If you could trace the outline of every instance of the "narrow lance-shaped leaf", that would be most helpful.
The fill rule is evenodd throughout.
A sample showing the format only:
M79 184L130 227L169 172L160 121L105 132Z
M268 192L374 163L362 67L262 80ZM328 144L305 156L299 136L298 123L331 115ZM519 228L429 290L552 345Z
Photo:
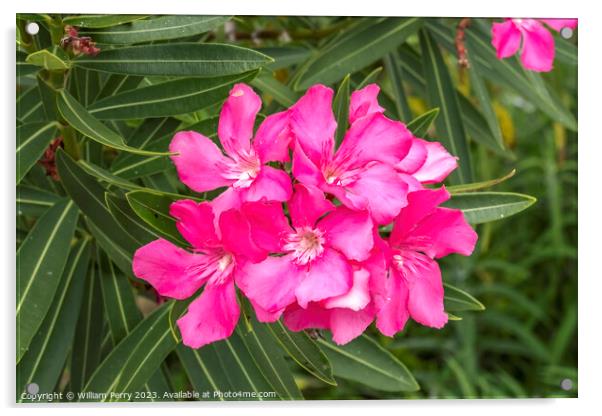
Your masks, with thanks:
M101 144L120 150L145 155L165 155L170 154L167 152L154 152L142 150L130 147L125 144L123 138L117 133L107 127L94 117L64 89L58 96L57 103L59 111L65 120L75 129L85 136Z
M366 335L362 335L354 340L342 346L334 344L330 341L321 339L318 341L332 364L334 375L357 382L378 390L394 392L405 391L417 391L419 387L409 370L392 354Z
M54 193L31 186L19 185L16 191L16 195L17 215L25 215L38 216L42 214L46 211L58 201L62 199L60 196Z
M446 283L444 283L444 296L445 312L472 311L481 311L485 309L485 306L477 299L468 293L456 287Z
M91 36L96 42L108 44L131 44L188 37L200 34L214 29L222 25L231 18L227 16L209 16L193 15L189 16L179 15L168 15L142 20L136 20L131 23L111 27L106 29L92 30L83 30L79 33L84 36Z
M57 136L57 122L44 122L39 123L24 124L18 127L16 134L17 138L16 157L16 182L18 184L32 167L42 156L52 140Z
M75 59L72 63L76 66L98 71L129 75L157 76L206 77L231 75L251 71L273 61L270 57L256 51L238 46L214 43L208 44L186 43L170 43L168 44L147 45L105 50L94 57L83 57Z
M467 184L450 186L446 188L451 194L458 194L467 192L471 192L488 188L503 182L511 178L515 175L516 171L517 170L513 169L507 174L499 178L473 183Z
M311 374L328 384L336 386L336 381L333 377L333 372L329 360L313 340L303 331L297 332L293 332L284 327L283 323L279 320L267 327L270 332L280 344L286 353L299 365Z
M17 393L18 401L22 401L20 394L28 384L34 382L38 385L40 393L52 393L60 377L72 343L85 284L85 275L87 271L90 255L90 239L82 241L72 249L63 272L59 286L52 301L52 305L42 324L40 329L34 337L30 348L17 367Z
M322 49L301 74L295 84L295 89L300 90L305 89L318 82L329 84L341 80L346 74L355 72L371 64L394 49L418 29L420 23L418 18L387 18L378 20L373 24L341 36L337 41Z
M457 182L464 183L472 181L472 172L467 139L459 107L457 94L449 73L437 44L433 40L429 32L423 29L420 33L420 41L428 95L430 105L440 108L440 115L436 121L438 137L446 144L449 151L455 156L459 157L459 168L454 171L450 177Z
M45 121L46 119L46 115L38 88L36 86L29 89L22 93L17 97L16 106L17 120L23 123L29 123Z
M407 128L417 137L424 137L433 123L437 118L439 114L439 108L434 108L422 114L411 121L407 124Z
M443 205L450 208L461 209L469 223L476 224L499 220L516 214L526 209L535 203L536 199L531 196L517 193L503 192L473 192L469 193L462 193L453 195L451 199Z
M69 389L76 393L82 391L84 386L100 362L103 333L102 328L105 322L104 317L102 293L100 286L100 279L95 264L91 264L86 279L83 300L78 316L78 320L71 353L70 374L70 380Z
M403 72L397 52L392 52L384 57L385 68L392 84L392 90L396 106L398 119L407 121L412 120L412 114L407 99L403 83Z
M209 78L188 78L175 80L131 90L97 101L88 108L89 113L99 119L127 119L157 117L162 117L193 112L209 107L226 99L233 84L241 82L248 83L257 75L257 70L252 72L221 77Z
M53 47L48 49L44 49L34 52L27 56L25 62L34 65L41 67L50 71L67 70L71 66L67 56L63 50L57 47Z
M71 201L59 201L42 216L38 220L17 251L16 257L17 273L17 296L16 315L17 337L17 364L28 349L31 341L41 324L50 306L54 294L58 286L67 257L75 229L78 212L76 205Z
M339 85L338 89L333 101L333 109L337 124L336 139L337 146L340 145L347 130L349 113L350 91L350 75L348 74Z
M266 324L259 323L256 319L252 319L253 328L248 332L243 325L239 325L237 331L255 363L272 388L283 400L304 399L295 382L291 370L284 358L282 350L266 329Z
M148 15L135 15L131 14L125 15L119 15L114 14L110 15L88 15L68 16L63 19L63 23L78 27L89 28L100 28L109 27L134 21L148 17Z

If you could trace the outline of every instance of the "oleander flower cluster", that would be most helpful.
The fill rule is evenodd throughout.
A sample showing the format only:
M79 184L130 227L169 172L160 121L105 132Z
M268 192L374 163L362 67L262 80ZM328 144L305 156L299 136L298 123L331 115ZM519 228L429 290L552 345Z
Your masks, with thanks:
M138 249L132 262L135 275L151 284L161 296L184 300L202 291L177 322L185 345L196 348L231 336L239 319L242 297L246 297L260 322L273 322L279 319L291 330L320 329L331 330L333 341L343 345L361 334L373 322L384 335L391 336L403 330L409 318L427 327L442 328L447 322L441 272L436 259L452 253L470 255L478 238L459 210L440 207L450 196L444 186L437 186L459 163L440 143L414 137L404 124L386 117L377 99L379 88L375 83L352 93L350 100L348 126L340 146L335 147L336 123L332 108L333 90L322 85L314 85L289 109L266 117L254 132L256 118L261 106L261 99L248 85L235 84L221 110L217 134L221 148L211 139L191 130L176 133L169 147L181 182L198 193L224 189L213 201L178 200L172 204L169 211L188 247L179 247L161 238Z

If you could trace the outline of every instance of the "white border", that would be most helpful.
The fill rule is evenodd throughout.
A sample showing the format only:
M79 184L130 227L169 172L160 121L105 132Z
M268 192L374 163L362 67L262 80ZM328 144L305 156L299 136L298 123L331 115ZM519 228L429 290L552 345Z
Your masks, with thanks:
M217 1L197 0L146 0L142 2L117 0L49 0L43 3L32 0L4 0L1 7L3 59L1 83L3 96L0 102L4 133L1 138L2 176L0 229L4 231L0 262L4 267L3 327L6 331L1 345L2 357L1 405L8 409L6 414L21 412L28 414L36 409L48 415L80 414L106 415L108 408L94 405L19 407L14 406L14 313L15 291L14 242L15 195L14 126L15 114L14 17L16 12L108 13L218 14L261 15L375 15L420 16L512 16L579 17L579 280L579 399L392 401L354 401L258 404L254 403L203 404L193 405L185 403L111 406L110 413L119 415L141 410L149 415L165 415L166 407L179 414L217 414L280 415L284 413L294 415L337 412L346 416L374 412L385 414L456 415L502 415L535 412L548 415L591 414L594 408L600 409L601 367L599 358L602 342L599 312L602 278L596 258L601 236L599 187L602 150L599 123L601 118L600 83L602 27L599 13L594 6L595 2L506 0L497 2L440 0L405 1L371 0L362 2L313 0L221 0Z

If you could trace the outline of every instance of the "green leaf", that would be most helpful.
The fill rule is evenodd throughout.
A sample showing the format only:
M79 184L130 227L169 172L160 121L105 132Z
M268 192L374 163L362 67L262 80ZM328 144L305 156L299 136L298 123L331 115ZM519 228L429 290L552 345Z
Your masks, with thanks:
M440 51L427 30L421 30L420 39L428 97L430 105L440 108L441 116L436 119L437 133L453 156L459 157L459 168L452 173L451 177L455 178L456 182L464 183L472 181L472 173L469 149L459 106L457 93Z
M94 57L81 57L74 60L73 65L93 70L127 75L199 77L226 76L251 71L273 61L270 57L250 49L232 45L221 44L172 43L168 44L147 45L105 50Z
M90 221L88 223L91 231L101 246L125 273L131 273L131 258L138 245L136 241L119 226L104 203L105 189L77 163L60 148L56 154L57 167L64 189Z
M17 50L16 55L16 70L17 78L29 75L34 74L40 70L39 66L31 64L26 62L27 54L24 52Z
M392 86L393 95L396 107L398 120L412 120L412 114L408 103L406 94L402 80L404 79L403 69L399 61L398 53L394 52L384 56L384 62L386 71L390 79Z
M141 246L159 238L165 238L176 244L183 246L187 245L185 240L178 236L168 236L159 232L138 216L132 209L127 200L107 193L106 198L107 204L114 217L124 230L126 230ZM179 237L175 241L172 237Z
M85 239L71 250L58 287L52 301L52 305L42 323L40 329L32 340L30 348L24 356L17 367L17 395L18 401L23 401L20 394L29 383L35 382L39 387L39 393L49 393L53 392L62 372L74 335L78 314L81 304L90 255L90 239Z
M299 99L299 95L287 86L281 83L271 75L264 72L262 75L254 79L251 83L253 86L270 95L278 103L285 107L290 107Z
M45 80L44 80L39 73L36 78L37 78L38 87L44 111L46 116L45 119L48 120L57 120L59 119L57 107L57 90Z
M154 152L137 149L126 145L122 137L117 133L107 127L101 122L95 118L78 102L64 89L58 96L58 107L61 114L68 123L75 129L85 136L99 143L116 149L138 154L154 156L159 155L168 155L168 152Z
M267 65L270 70L274 71L285 68L304 62L309 58L311 51L305 47L293 46L274 46L272 47L263 47L254 49L274 59L274 62Z
M451 199L442 205L450 208L461 209L469 223L476 224L499 220L516 214L526 209L535 203L536 199L531 196L517 193L501 192L475 192L471 193L462 193L453 195Z
M36 86L20 94L17 99L16 106L17 120L23 123L30 123L44 121L46 120L46 116L38 87Z
M100 278L94 264L92 263L88 273L85 277L86 282L82 304L78 316L78 320L73 343L71 355L70 372L70 380L69 389L75 393L83 391L84 386L100 362L101 356L101 349L103 334L102 328L105 322L104 317L102 293L100 286Z
M383 66L379 66L366 75L360 82L359 77L362 74L356 74L352 77L352 81L358 80L358 81L354 89L361 89L370 84L376 82L380 74L383 70Z
M333 109L337 124L336 137L336 141L337 147L341 143L347 131L349 114L350 90L350 75L348 74L340 83L333 101Z
M476 311L480 311L485 310L485 306L470 294L456 287L446 283L444 283L444 303L446 312Z
M101 81L99 72L87 70L80 68L74 68L70 71L69 80L69 91L77 101L85 107L88 106L96 100L101 88ZM55 100L55 107L56 105L56 98Z
M133 15L88 15L68 16L62 19L64 24L66 24L78 27L91 28L102 28L109 27L139 20L148 17L147 15Z
M57 47L53 47L51 48L42 50L29 54L25 60L26 63L44 68L50 71L61 70L65 70L69 69L70 65L67 55L65 54L63 50Z
M16 192L16 209L17 215L28 215L36 217L41 215L57 202L62 199L59 195L32 186L18 185Z
M578 62L578 53L577 46L572 42L561 37L555 37L556 53L556 58L561 62L568 64L572 66L577 66Z
M157 233L173 242L177 242L184 243L176 227L176 220L169 215L169 207L177 198L172 197L165 195L144 191L132 191L125 195L131 207L135 213L154 229ZM185 196L181 196L180 199L186 198Z
M126 119L160 117L188 113L201 110L221 102L226 98L233 84L241 82L248 83L258 74L257 70L252 72L221 77L211 78L186 78L166 82L131 90L97 101L87 109L90 114L99 119Z
M296 384L290 368L284 358L281 350L279 346L266 329L267 325L259 323L256 319L252 318L252 323L253 327L251 331L247 331L239 326L237 330L247 348L255 363L268 382L281 399L287 400L304 399Z
M16 156L16 182L19 183L32 167L42 156L52 140L57 136L57 122L43 122L41 123L35 123L25 124L17 127L16 135L17 139Z
M470 192L483 189L488 188L503 182L509 179L515 175L516 170L514 169L502 177L490 180L467 184L460 185L450 186L446 188L450 194L457 194L461 193Z
M482 72L480 60L476 59L471 64L470 69L468 70L470 77L470 86L480 105L481 110L490 130L493 134L496 140L495 145L499 146L500 150L505 150L503 138L500 125L492 105L492 100L486 85L482 77Z
M110 74L107 78L98 94L97 98L98 100L127 91L131 90L137 87L143 79L143 77L137 76L132 76L117 74Z
M434 108L417 117L408 123L407 127L415 136L420 137L424 137L427 133L432 124L437 118L440 112L439 108Z
M174 302L166 302L154 311L137 325L111 352L94 373L86 385L84 390L88 392L104 393L108 395L99 401L126 401L127 397L110 396L110 392L117 393L134 392L142 388L152 375L156 372L167 355L176 347L176 343L171 334L169 323L169 311Z
M34 226L18 249L16 254L17 286L16 322L17 330L17 364L28 349L31 341L41 324L49 308L60 281L61 275L66 262L75 228L78 215L77 207L70 201L59 201L37 220Z
M314 376L328 384L335 386L337 385L336 381L333 377L333 371L327 357L310 337L304 332L292 332L285 328L282 322L279 320L274 323L267 326L267 328L287 354L300 366Z
M378 390L393 392L406 391L419 391L419 386L410 372L398 359L365 334L361 336L342 346L323 339L318 340L333 366L334 375L357 382Z
M394 49L418 29L420 22L418 18L383 18L375 20L373 25L355 28L349 33L345 33L336 41L319 51L317 55L305 69L294 84L295 89L302 90L318 82L327 84L339 81L347 74L355 72L373 63Z
M97 43L112 44L131 44L187 37L197 35L214 29L222 25L230 19L230 16L171 15L151 18L146 20L137 20L130 23L112 27L108 29L92 30L81 30L80 35L92 37Z

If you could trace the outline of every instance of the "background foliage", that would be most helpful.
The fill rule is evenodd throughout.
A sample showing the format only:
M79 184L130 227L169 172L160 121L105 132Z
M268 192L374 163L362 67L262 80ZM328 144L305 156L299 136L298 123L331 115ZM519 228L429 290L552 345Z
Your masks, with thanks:
M163 395L185 390L210 391L274 391L277 399L541 397L577 396L577 234L576 40L556 39L556 68L546 75L525 71L516 58L498 61L490 44L490 19L472 19L464 34L470 68L458 67L455 39L458 19L308 17L130 16L39 15L17 15L17 402L28 383L36 382L42 392L140 392L138 400L187 399ZM160 236L182 244L168 211L169 203L181 197L205 198L213 195L193 195L180 183L165 152L174 132L187 128L214 138L220 105L235 82L248 82L263 96L265 115L291 105L309 85L320 82L336 88L335 115L344 128L350 91L374 81L382 87L380 101L390 117L406 122L416 135L439 140L460 159L460 167L446 183L454 195L448 205L462 208L481 236L474 256L445 258L442 267L446 289L446 309L454 319L440 332L409 322L404 332L391 340L372 331L342 348L330 342L327 333L291 333L280 324L260 325L243 301L244 316L232 338L194 351L181 345L174 323L187 304L159 300L153 290L131 274L131 257L136 248ZM60 47L65 25L77 26L80 36L90 36L102 51L96 56L76 56ZM42 30L33 37L24 30L27 21L37 22ZM61 150L46 151L57 136L63 137ZM118 397L85 397L79 400L124 400Z

